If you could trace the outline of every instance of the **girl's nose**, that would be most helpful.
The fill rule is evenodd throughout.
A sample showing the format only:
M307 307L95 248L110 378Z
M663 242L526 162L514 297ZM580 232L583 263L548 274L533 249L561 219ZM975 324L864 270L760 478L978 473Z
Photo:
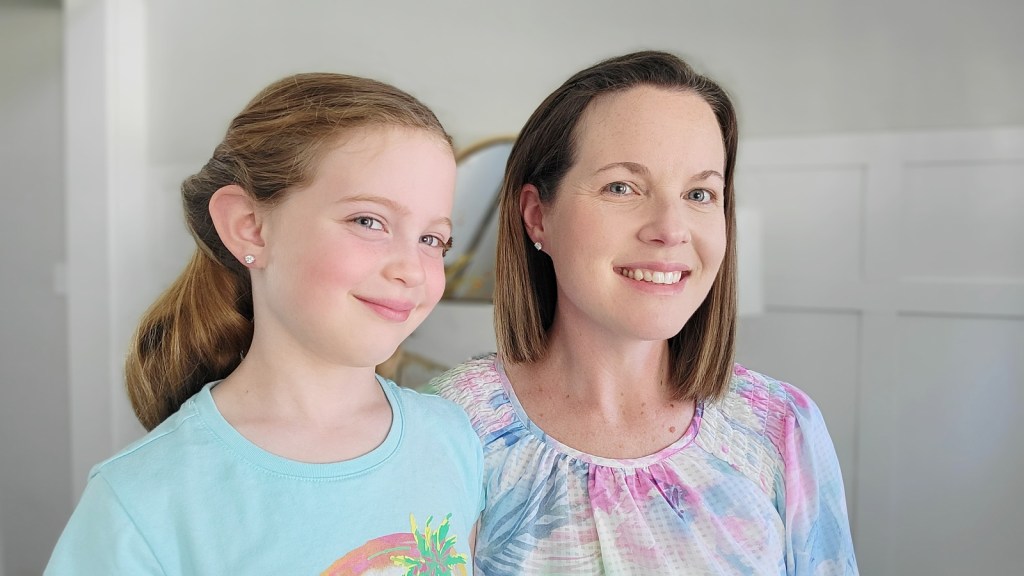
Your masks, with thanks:
M418 245L400 247L396 245L395 249L388 259L384 272L389 279L396 280L408 286L415 286L423 283L426 275L420 248Z

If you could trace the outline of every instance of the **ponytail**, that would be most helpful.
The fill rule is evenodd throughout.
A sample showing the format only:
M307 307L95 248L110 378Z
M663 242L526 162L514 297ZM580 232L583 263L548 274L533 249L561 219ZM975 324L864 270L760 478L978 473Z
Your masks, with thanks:
M182 404L208 382L224 378L236 368L252 340L252 298L248 279L212 260L201 250L197 249L183 272L165 293L161 295L143 316L130 345L125 367L127 392L137 417L146 429L150 430L179 409Z

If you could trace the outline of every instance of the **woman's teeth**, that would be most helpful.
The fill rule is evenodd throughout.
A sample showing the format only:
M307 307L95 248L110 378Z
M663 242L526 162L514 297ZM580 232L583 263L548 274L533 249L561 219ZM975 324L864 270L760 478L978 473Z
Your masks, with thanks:
M625 276L634 280L654 283L657 284L674 284L680 281L683 275L682 271L668 272L655 271L640 269L629 269L623 268L620 273Z

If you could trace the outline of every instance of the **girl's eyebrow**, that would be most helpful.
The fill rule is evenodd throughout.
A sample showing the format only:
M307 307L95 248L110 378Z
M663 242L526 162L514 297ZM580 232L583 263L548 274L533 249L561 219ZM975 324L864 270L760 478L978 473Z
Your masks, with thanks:
M604 166L595 171L596 174L617 168L623 168L631 172L640 176L646 177L650 177L650 171L645 165L634 162L624 161L626 162L615 162ZM705 180L712 177L716 177L724 182L724 176L719 172L715 170L705 170L695 174L694 180Z
M357 195L340 199L336 202L341 203L366 202L375 203L382 205L401 215L406 216L412 214L408 207L386 196L372 195ZM442 217L434 220L435 222L447 225L450 229L453 225L451 219L447 217Z
M338 204L344 203L365 202L376 203L387 207L394 211L404 215L410 214L408 208L388 197L375 195L356 195L342 198L337 201Z

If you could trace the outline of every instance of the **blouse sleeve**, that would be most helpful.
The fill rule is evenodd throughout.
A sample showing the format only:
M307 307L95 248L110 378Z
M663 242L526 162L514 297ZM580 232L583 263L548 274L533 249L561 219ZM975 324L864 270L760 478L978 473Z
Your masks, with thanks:
M103 575L161 575L165 574L149 546L110 486L102 476L97 474L91 478L77 506L57 543L43 576L74 575L78 576Z
M834 447L819 409L806 394L794 387L785 384L789 398L789 408L783 422L782 445L784 495L784 515L787 543L787 573L796 576L856 575L858 572L850 529L842 476Z

